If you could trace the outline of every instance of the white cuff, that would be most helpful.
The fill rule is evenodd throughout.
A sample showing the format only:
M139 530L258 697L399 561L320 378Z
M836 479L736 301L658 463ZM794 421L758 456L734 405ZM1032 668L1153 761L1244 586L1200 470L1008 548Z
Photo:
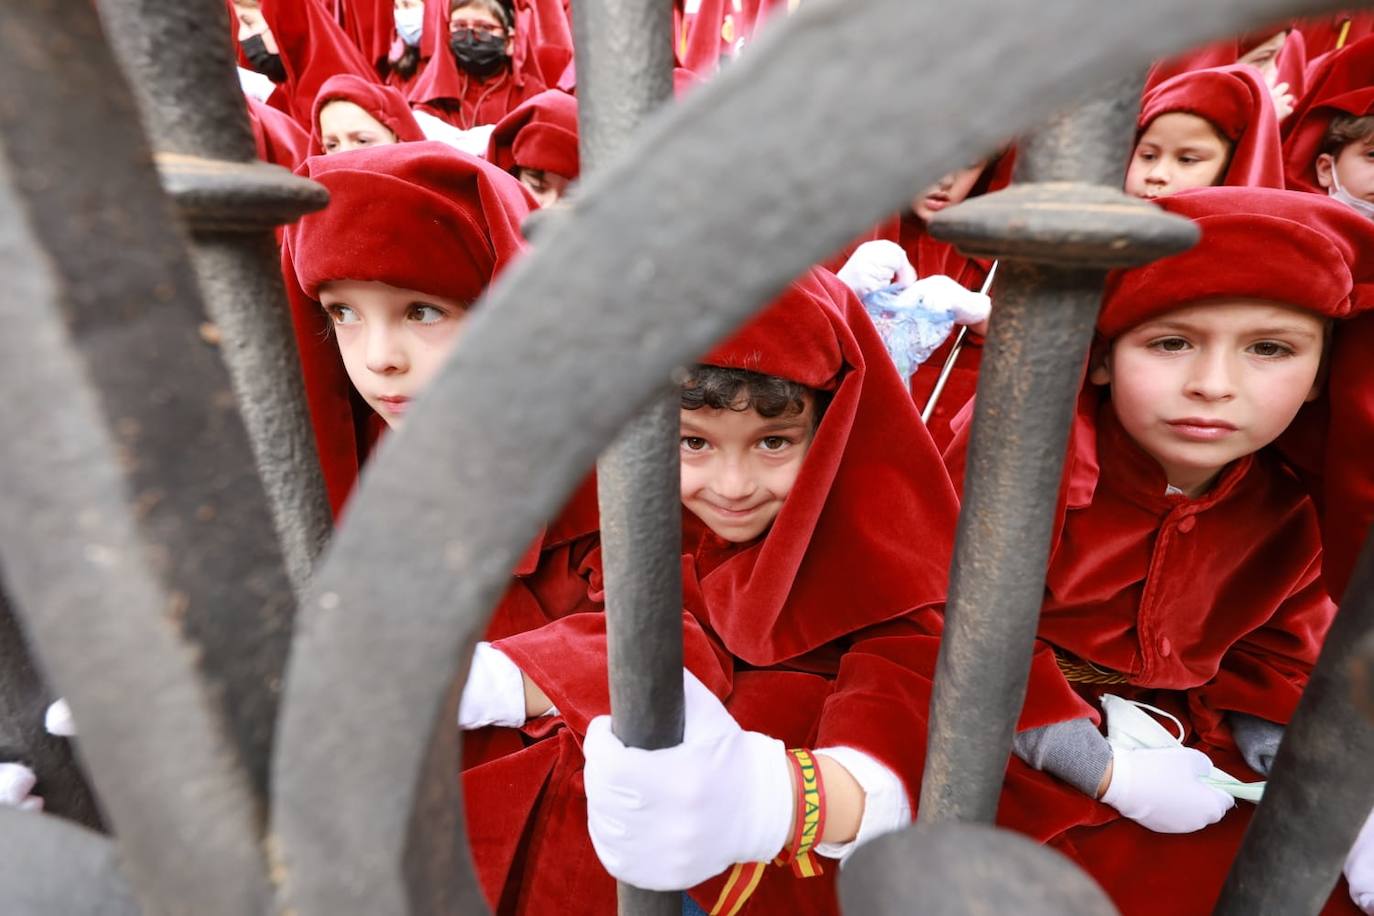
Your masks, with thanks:
M474 729L490 725L517 727L526 722L524 677L520 669L510 658L487 642L478 642L475 648L471 666L460 702L458 722L461 729Z
M846 769L865 793L864 808L856 839L846 843L821 843L814 848L818 854L843 861L860 845L883 835L900 829L912 822L911 806L903 783L893 771L867 754L852 748L840 746L816 749L813 753L826 756Z

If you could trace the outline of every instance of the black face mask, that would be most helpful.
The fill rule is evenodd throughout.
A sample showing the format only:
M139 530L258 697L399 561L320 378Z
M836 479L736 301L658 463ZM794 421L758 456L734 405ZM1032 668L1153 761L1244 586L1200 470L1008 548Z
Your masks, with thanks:
M262 35L258 34L243 40L239 45L255 71L267 76L277 83L285 83L287 76L280 54L267 51Z
M482 79L499 71L508 59L505 51L506 39L503 35L480 35L466 30L450 37L450 47L460 67L472 75Z

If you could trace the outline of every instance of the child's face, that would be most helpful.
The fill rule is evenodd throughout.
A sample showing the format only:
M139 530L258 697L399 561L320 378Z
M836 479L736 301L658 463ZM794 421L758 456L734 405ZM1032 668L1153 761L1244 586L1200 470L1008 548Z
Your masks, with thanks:
M805 408L802 413L766 418L751 408L740 411L705 407L681 412L681 498L684 506L692 512L718 536L732 543L746 543L765 533L776 518L799 473L814 435L814 400L809 393L804 396Z
M1141 136L1133 153L1125 181L1125 192L1139 198L1152 199L1188 189L1212 186L1220 179L1229 159L1231 148L1206 119L1186 112L1168 112L1154 119Z
M1374 202L1374 137L1345 144L1334 158L1331 154L1321 154L1316 161L1316 171L1319 182L1325 190L1334 187L1333 172L1344 190L1357 199Z
M424 391L458 341L467 316L467 305L458 301L371 281L341 280L322 285L319 302L331 318L346 369L353 386L390 427L397 427L407 412L413 399Z
M1124 430L1163 467L1170 483L1191 496L1199 495L1228 464L1273 442L1288 426L1304 402L1316 397L1326 329L1325 320L1311 312L1252 300L1228 300L1181 308L1132 328L1112 342L1109 355L1091 370L1092 382L1111 385L1111 399Z
M327 154L380 145L389 145L397 142L396 135L365 110L353 102L341 99L327 103L320 111L319 126L322 148Z
M274 36L262 14L261 9L257 7L238 4L234 4L238 24L237 41L242 42L255 35L262 35L264 46L268 52L275 54L279 52Z
M550 206L557 202L565 192L570 182L567 178L550 171L520 167L517 171L517 178L533 195L541 208Z
M986 166L985 160L974 164L947 174L936 183L926 188L912 203L912 209L923 222L928 222L933 215L941 210L959 203L966 199Z
M492 12L478 5L472 5L452 10L449 20L450 34L456 34L461 30L471 30L489 36L501 35L505 38L505 52L508 56L513 52L514 36L507 33L503 24Z

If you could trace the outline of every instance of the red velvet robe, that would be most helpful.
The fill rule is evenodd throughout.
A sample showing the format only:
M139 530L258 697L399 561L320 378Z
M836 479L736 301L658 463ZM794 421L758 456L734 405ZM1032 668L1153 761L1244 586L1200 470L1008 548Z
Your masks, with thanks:
M1105 685L1070 682L1061 671L1035 670L1026 701L1028 716L1042 719L1071 709L1070 692L1080 697L1078 716L1095 715L1095 699L1105 692L1139 700L1171 711L1187 728L1185 743L1206 752L1216 765L1247 782L1263 778L1248 769L1233 743L1224 714L1235 710L1285 724L1295 709L1335 609L1321 581L1321 553L1315 510L1297 478L1270 448L1232 463L1202 497L1168 496L1163 471L1121 428L1108 401L1089 388L1080 399L1037 637L1037 647L1053 647L1069 662L1088 662L1127 681ZM1190 835L1155 834L1053 777L1012 759L998 821L1064 852L1101 883L1124 913L1210 914L1252 809L1241 802L1218 823ZM1343 888L1339 888L1328 911L1354 913ZM961 435L950 450L951 466L959 468L967 439Z
M310 137L295 120L284 113L248 96L246 100L258 158L264 161L293 170L309 155Z
M834 279L815 272L802 284L811 302L772 310L706 362L750 366L816 387L843 362L842 377L794 487L768 534L748 544L726 544L688 513L684 522L684 642L686 666L716 692L744 728L766 732L795 746L845 745L863 751L894 770L914 801L924 759L925 713L938 642L929 634L938 627L955 514L954 500L909 398L858 302ZM475 751L465 754L468 828L479 876L491 903L502 913L614 913L614 882L599 864L587 835L580 741L591 718L609 711L603 614L586 606L601 599L600 551L582 543L570 553L552 555L558 587L544 580L533 600L521 591L519 613L503 602L497 621L546 617L552 622L496 642L550 698L562 716L531 721L524 730L488 729L470 734ZM744 913L836 913L833 862L819 878L798 879L786 868L769 868ZM691 891L705 908L712 906L727 876L721 875ZM818 339L818 314L839 322ZM570 578L584 582L582 595L566 585Z

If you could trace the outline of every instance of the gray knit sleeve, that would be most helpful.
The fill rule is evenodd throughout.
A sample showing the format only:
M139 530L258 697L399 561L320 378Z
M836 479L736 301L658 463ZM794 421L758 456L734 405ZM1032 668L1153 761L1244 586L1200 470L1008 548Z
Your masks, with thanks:
M1016 734L1013 740L1013 752L1029 765L1059 778L1091 797L1095 797L1112 758L1112 747L1088 718L1079 718L1023 731Z
M1230 712L1228 716L1233 738L1247 764L1260 775L1268 776L1285 730L1283 726L1262 718L1238 712Z

